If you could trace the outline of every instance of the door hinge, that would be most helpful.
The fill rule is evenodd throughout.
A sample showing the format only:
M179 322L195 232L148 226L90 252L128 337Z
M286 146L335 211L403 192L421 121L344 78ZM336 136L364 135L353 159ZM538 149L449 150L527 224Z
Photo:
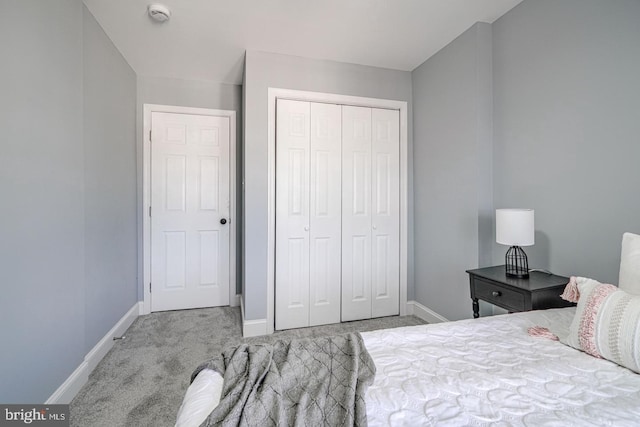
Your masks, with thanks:
M151 281L149 284L149 292L151 293L152 292L151 285Z
M149 133L149 142L151 142L152 138L152 130L150 130Z
M149 206L149 217L151 217L151 206Z

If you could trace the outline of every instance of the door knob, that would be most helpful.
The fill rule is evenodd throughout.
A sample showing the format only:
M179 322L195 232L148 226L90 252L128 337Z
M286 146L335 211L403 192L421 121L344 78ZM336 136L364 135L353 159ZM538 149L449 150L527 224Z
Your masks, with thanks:
M222 224L223 225L227 223L227 219L223 218L221 219L220 220L220 224Z

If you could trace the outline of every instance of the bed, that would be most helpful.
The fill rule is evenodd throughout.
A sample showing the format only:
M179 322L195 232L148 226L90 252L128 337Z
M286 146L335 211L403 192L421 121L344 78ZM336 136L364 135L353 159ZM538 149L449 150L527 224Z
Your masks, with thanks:
M603 304L599 313L606 313L607 321L623 315L608 315L606 310L615 308L616 301L624 299L627 323L620 323L630 337L621 346L629 347L631 352L627 359L618 354L611 355L605 347L613 340L613 336L605 335L602 342L595 341L594 348L581 351L572 347L571 336L576 333L576 324L583 325L591 313L594 298L587 299L586 293L603 291L604 287L579 277L575 288L577 307L508 314L477 319L366 332L361 334L363 342L375 365L375 378L365 394L367 422L371 426L465 425L486 426L637 426L640 422L640 376L637 372L640 358L640 327L637 320L640 316L640 298L616 289L608 289L609 300L598 295L597 301ZM179 413L177 426L200 425L219 401L222 384L221 375L206 369L199 373L188 390ZM623 242L623 262L621 266L621 284L623 280L622 266L626 265L626 288L640 295L640 235L633 242L637 247L626 257ZM531 327L549 332L548 336L531 336ZM609 328L608 324L604 326L595 325L596 330Z
M547 328L559 336L566 335L575 313L575 307L496 316L487 318L364 333L363 338L377 368L376 379L368 391L366 404L369 425L510 425L537 426L550 425L637 426L640 421L640 376L611 362L593 357L554 340L529 336L528 327L539 326Z

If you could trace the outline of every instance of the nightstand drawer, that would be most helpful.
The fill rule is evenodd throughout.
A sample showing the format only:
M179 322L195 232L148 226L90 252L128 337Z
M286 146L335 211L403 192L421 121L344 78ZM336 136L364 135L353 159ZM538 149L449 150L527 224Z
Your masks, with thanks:
M560 297L570 278L537 271L530 271L530 278L516 278L507 276L505 266L501 266L487 267L467 271L470 281L470 291L474 318L478 318L480 309L479 300L483 300L512 312L516 312L565 307L573 305Z
M475 293L476 297L492 304L514 311L524 311L525 307L525 299L523 294L494 284L490 282L479 279L475 279Z

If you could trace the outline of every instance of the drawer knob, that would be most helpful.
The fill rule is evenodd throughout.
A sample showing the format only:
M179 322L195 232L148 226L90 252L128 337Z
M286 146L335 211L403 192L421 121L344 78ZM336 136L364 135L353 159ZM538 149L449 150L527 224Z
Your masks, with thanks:
M501 296L501 292L497 291L493 291L492 294L492 296L496 297Z

